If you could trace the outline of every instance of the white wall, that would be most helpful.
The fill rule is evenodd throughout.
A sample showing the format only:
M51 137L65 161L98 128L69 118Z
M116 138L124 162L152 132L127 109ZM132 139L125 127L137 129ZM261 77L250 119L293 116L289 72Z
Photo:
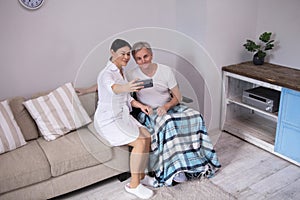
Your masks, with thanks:
M176 15L177 29L195 39L206 50L214 65L207 65L206 67L209 74L215 79L216 85L213 86L214 90L208 90L207 83L203 93L204 97L204 109L203 111L206 122L214 122L210 128L216 128L220 117L213 113L220 113L220 109L221 100L219 95L218 100L214 99L214 93L222 93L217 86L221 84L221 70L222 66L238 63L250 59L250 58L244 50L242 45L245 41L245 37L249 37L256 34L257 0L252 1L246 0L234 0L218 1L214 0L200 1L195 2L191 5L187 4L186 1L177 0L177 13ZM205 81L210 77L204 77ZM217 70L212 69L217 67Z
M0 62L1 71L0 84L0 98L11 97L17 95L29 95L38 91L54 88L67 81L73 81L80 64L90 51L93 48L99 43L117 33L134 28L148 26L159 26L173 29L176 22L174 4L172 0L165 0L143 1L135 0L125 1L109 0L105 1L93 0L87 0L83 1L75 0L45 0L45 4L38 10L34 11L30 11L23 9L17 0L0 0L0 25L1 29L0 36L0 53L1 57Z
M210 74L201 80L199 87L203 88L203 97L200 107L208 124L214 120L212 128L216 126L218 119L213 113L218 113L220 99L212 99L212 92L220 94L220 90L210 91L207 84L214 78L215 84L220 86L221 67L227 65L251 59L252 55L244 50L242 45L247 38L257 38L257 35L264 31L271 31L275 33L280 46L271 53L270 62L276 63L293 67L300 69L300 65L297 56L299 40L299 0L282 1L278 0L227 0L223 1L211 0L191 0L187 1L177 0L154 0L150 1L136 0L123 1L111 0L87 0L83 1L75 0L45 0L45 4L38 11L29 11L21 7L18 0L0 0L0 99L8 98L19 95L28 96L36 92L52 89L66 82L74 80L80 67L93 49L100 44L105 44L102 55L95 55L94 61L87 61L96 67L107 60L109 44L108 39L112 39L114 35L122 35L120 33L144 27L156 27L179 31L202 47L203 53L207 55L210 62L206 65L203 74ZM83 86L95 83L97 72L89 72L83 75L87 77L79 83ZM182 45L185 56L193 61L197 60L197 54L188 47ZM165 64L176 64L178 69L183 62L179 59L175 61L171 60L164 61ZM158 57L158 62L162 62L164 57ZM129 42L135 42L135 38L130 38ZM141 34L137 40L144 39Z
M270 62L298 69L300 69L300 62L298 56L299 56L300 48L300 0L287 0L283 1L279 0L265 0L263 1L259 1L258 10L258 16L256 36L252 36L257 39L259 35L265 31L269 31L274 33L274 38L276 41L276 47L271 53L269 57Z

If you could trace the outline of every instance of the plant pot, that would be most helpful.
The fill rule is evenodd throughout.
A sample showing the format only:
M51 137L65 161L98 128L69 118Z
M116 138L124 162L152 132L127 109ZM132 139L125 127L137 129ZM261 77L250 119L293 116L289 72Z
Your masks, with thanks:
M264 57L258 57L258 55L256 54L254 54L253 59L253 64L256 65L263 65L264 63Z

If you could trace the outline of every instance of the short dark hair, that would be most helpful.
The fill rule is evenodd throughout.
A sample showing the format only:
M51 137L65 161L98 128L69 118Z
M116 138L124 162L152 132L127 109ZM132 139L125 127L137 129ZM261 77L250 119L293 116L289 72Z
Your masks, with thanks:
M111 50L113 50L115 52L119 49L126 46L130 48L130 49L132 48L130 44L126 41L121 39L118 39L114 40L111 46Z

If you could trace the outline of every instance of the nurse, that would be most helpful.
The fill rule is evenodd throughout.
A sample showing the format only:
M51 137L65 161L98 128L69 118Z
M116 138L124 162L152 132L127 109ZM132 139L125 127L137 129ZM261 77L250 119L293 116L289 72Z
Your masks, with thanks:
M95 128L99 134L109 142L113 146L127 145L132 147L130 159L131 180L125 187L126 191L133 194L142 199L148 199L153 195L153 191L142 185L150 181L150 177L145 176L145 169L148 164L150 145L150 133L134 118L130 114L131 108L134 107L139 108L147 115L152 113L151 107L145 105L135 100L130 96L130 92L136 92L144 87L134 82L137 80L127 81L122 68L125 67L130 59L130 55L131 47L129 43L121 39L116 39L112 44L110 50L111 56L106 66L99 74L97 79L98 97L98 102L94 120Z

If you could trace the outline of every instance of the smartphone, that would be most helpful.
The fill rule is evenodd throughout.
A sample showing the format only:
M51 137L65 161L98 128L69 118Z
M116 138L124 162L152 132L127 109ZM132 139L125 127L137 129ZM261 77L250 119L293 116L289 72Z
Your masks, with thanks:
M154 87L153 86L153 80L151 79L145 79L143 80L139 80L134 83L138 83L143 82L143 85L141 85L145 87L144 88Z

